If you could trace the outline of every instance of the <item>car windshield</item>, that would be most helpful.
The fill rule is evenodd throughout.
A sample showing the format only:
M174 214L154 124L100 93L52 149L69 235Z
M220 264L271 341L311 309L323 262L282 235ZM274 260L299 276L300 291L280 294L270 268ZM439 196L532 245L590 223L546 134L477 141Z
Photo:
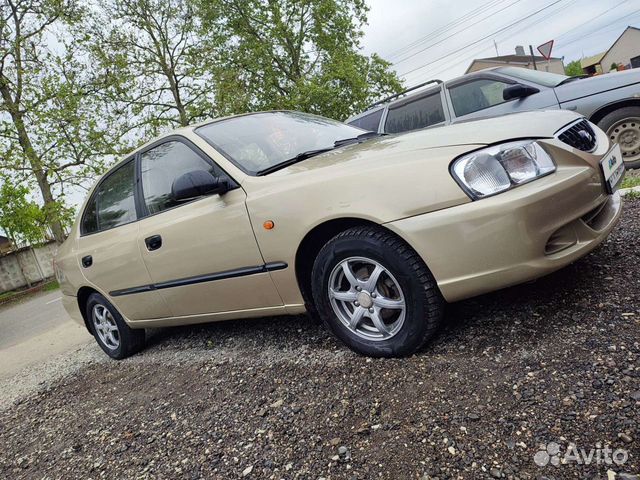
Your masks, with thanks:
M366 131L333 120L305 113L279 111L281 112L267 112L244 115L212 122L196 129L196 133L247 174L254 175L270 172L293 162L342 145L339 141L347 139L355 139Z
M548 87L555 87L559 85L569 78L571 78L565 75L516 67L501 67L496 69L496 71L515 78L539 84Z

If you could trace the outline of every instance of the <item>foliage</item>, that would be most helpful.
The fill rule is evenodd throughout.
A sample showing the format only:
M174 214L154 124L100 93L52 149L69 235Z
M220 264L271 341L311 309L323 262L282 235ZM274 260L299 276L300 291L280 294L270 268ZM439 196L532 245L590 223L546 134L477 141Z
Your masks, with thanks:
M96 63L113 83L112 100L120 105L125 117L135 126L144 127L146 136L156 135L161 129L185 126L217 114L214 101L217 82L214 49L216 42L216 32L209 32L206 43L199 35L199 22L186 0L106 0L93 16L91 29L94 33L89 41Z
M613 62L610 67L611 68L609 69L614 71L618 69L619 67L618 63L614 62Z
M580 60L576 60L569 62L565 67L565 74L569 76L579 76L584 74L584 71L582 69Z
M17 247L44 242L47 238L46 224L44 211L35 202L27 200L29 190L27 186L23 185L16 185L5 179L0 189L0 227L11 241Z
M229 112L274 109L296 109L341 119L362 110L375 99L400 91L403 85L387 63L376 55L368 57L359 52L363 25L366 21L367 8L363 0L291 0L287 1L241 0L194 0L202 20L203 35L210 39L208 32L227 32L222 48L225 60L219 65L224 71L219 75L224 85L219 92L219 99L228 106ZM221 39L217 36L210 43L217 44Z
M85 14L75 0L5 0L0 6L0 136L1 168L5 173L12 172L39 188L44 206L43 212L57 242L63 241L65 233L63 224L68 213L64 207L66 190L70 185L81 186L103 170L105 158L120 152L114 147L113 138L118 138L119 126L108 102L101 102L101 92L108 86L105 78L93 75L89 57L83 54L82 46L86 36L80 22Z

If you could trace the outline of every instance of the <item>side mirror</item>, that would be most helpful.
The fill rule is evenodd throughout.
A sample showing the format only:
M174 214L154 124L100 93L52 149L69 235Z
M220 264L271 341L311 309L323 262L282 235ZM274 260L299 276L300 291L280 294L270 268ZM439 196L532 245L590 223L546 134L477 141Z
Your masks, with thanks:
M202 170L197 170L186 173L175 179L172 185L172 196L175 201L182 201L206 195L217 194L224 194L229 188L227 181L211 174L210 172Z
M517 83L508 87L503 90L503 100L507 101L518 98L524 98L539 92L540 90L534 87L522 84Z

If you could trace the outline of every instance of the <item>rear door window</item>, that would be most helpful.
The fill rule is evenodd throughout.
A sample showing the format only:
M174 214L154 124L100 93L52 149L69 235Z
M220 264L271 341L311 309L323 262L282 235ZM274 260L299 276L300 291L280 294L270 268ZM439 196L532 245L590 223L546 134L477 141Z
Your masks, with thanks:
M458 117L472 113L504 103L503 94L504 89L511 85L501 81L490 79L479 79L473 81L449 88L449 92L455 113Z
M439 92L424 97L390 106L385 125L385 132L390 133L398 133L428 127L445 121L445 117L440 92Z

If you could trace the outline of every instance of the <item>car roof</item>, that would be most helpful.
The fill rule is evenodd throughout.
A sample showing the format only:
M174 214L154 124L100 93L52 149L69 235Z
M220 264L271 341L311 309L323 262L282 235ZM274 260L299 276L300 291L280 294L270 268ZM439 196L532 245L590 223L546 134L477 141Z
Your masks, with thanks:
M352 116L345 120L345 124L351 122L381 109L389 107L392 105L401 104L420 97L431 94L440 89L442 85L448 86L448 85L457 83L464 79L465 80L479 76L484 76L500 70L502 66L497 66L484 69L479 71L473 72L457 77L427 88L418 90L414 92L403 94L399 97L380 104L374 104L362 112ZM418 87L412 87L411 90Z

